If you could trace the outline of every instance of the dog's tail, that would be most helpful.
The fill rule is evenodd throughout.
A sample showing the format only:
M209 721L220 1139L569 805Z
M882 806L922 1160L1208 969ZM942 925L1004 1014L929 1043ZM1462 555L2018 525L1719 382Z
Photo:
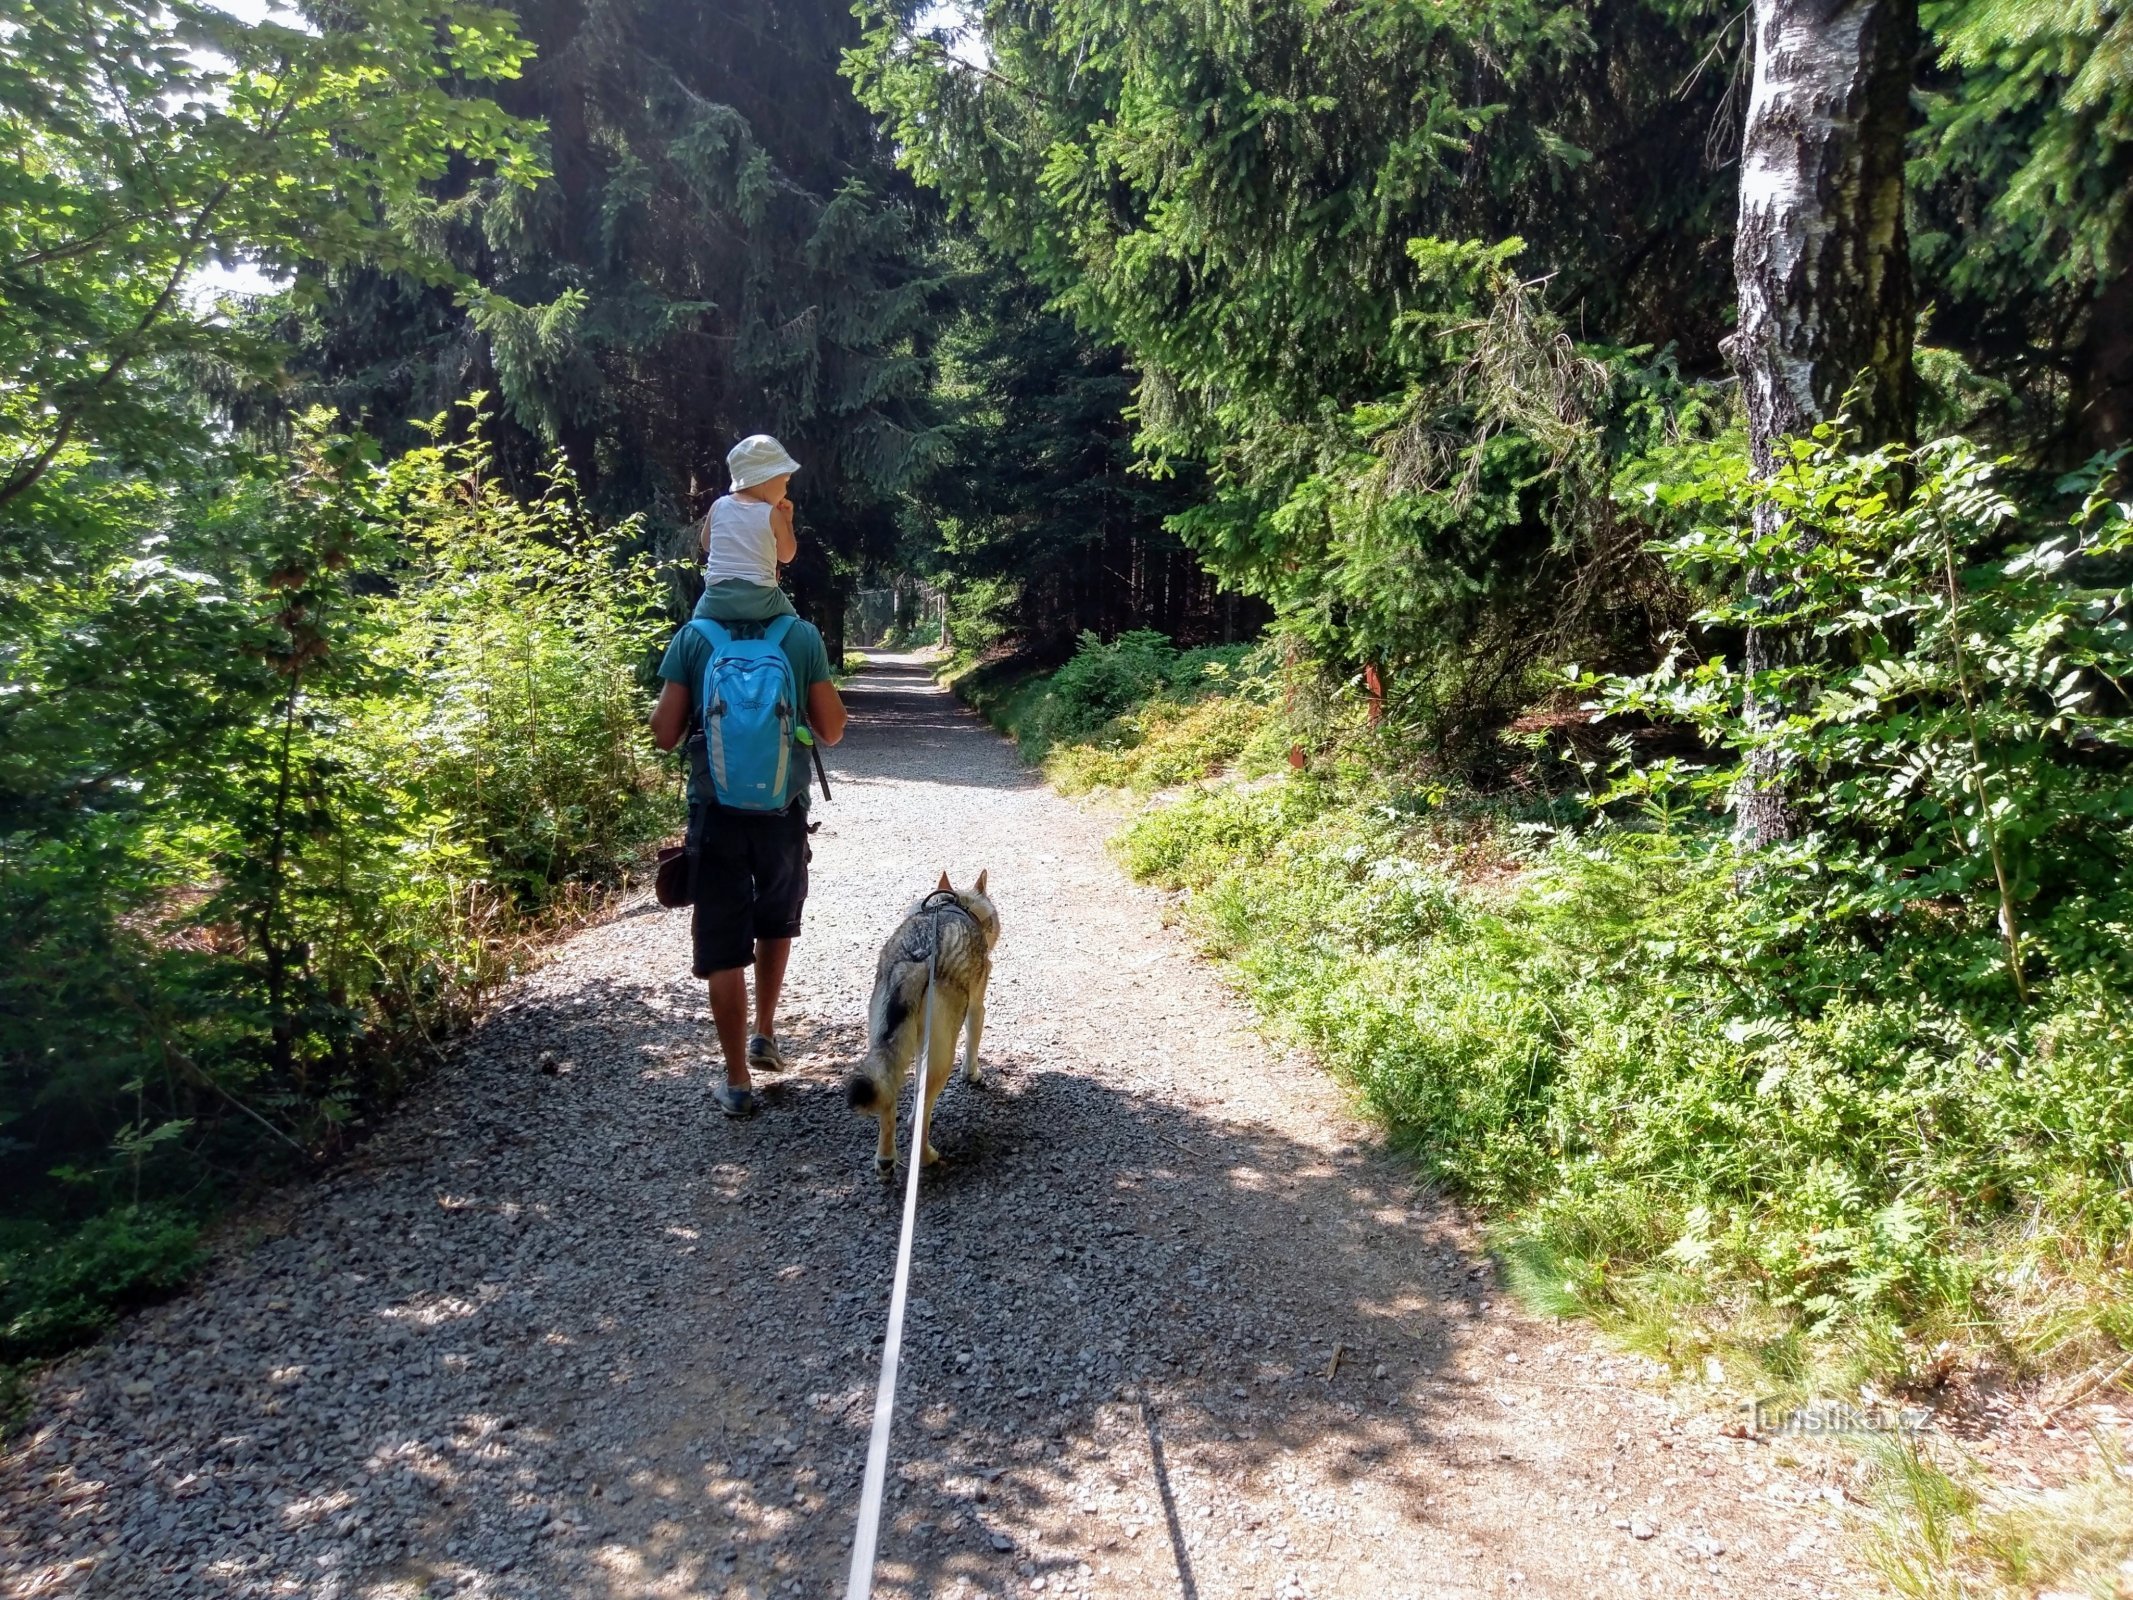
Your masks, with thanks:
M887 1045L876 1044L846 1080L846 1101L853 1110L865 1114L878 1114L885 1102L893 1102L896 1082L894 1059Z
M876 996L876 1013L870 1018L869 1052L845 1083L847 1104L856 1112L878 1114L885 1103L893 1102L900 1077L898 1059L902 1052L899 1036L905 1031L915 1009L930 1003L931 969L929 961L926 984L919 986L915 1000L900 981L891 983L885 992Z
M882 1087L875 1077L864 1066L852 1073L846 1084L846 1095L849 1106L856 1111L869 1112L876 1110L882 1096Z

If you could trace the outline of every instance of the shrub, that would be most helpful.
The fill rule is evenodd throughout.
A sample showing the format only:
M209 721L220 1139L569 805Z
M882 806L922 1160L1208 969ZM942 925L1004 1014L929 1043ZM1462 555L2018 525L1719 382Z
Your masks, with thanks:
M630 533L588 523L562 477L522 504L491 471L474 414L465 443L436 443L382 467L366 445L307 422L286 461L231 458L201 480L112 498L93 474L55 482L83 522L76 560L8 588L0 737L0 1214L31 1230L7 1264L8 1348L48 1352L183 1273L194 1215L273 1162L305 1162L340 1145L353 1124L389 1100L512 962L552 902L617 871L667 819L641 732L640 668L659 631L650 575L617 564Z
M1207 697L1184 705L1163 699L1117 720L1112 743L1057 744L1045 764L1047 775L1064 794L1076 794L1099 788L1124 788L1142 794L1209 776L1242 759L1271 719L1268 709L1229 695Z
M1246 663L1256 647L1238 644L1180 651L1166 636L1148 629L1122 634L1108 645L1092 633L1084 633L1074 657L1046 678L1017 679L1005 695L980 672L970 675L965 695L1017 738L1026 757L1041 758L1058 745L1089 743L1108 749L1128 748L1141 742L1143 717L1173 718L1181 707L1206 694L1222 690L1254 692ZM1202 730L1212 732L1216 723L1211 719Z
M1144 704L1167 686L1180 655L1168 637L1151 630L1136 630L1106 644L1093 633L1083 633L1076 653L1050 680L1051 707L1047 733L1054 740L1083 737L1097 732L1108 722Z
M182 1283L199 1262L196 1222L166 1207L127 1205L92 1217L70 1230L15 1226L11 1238L0 1235L0 1361L55 1355L97 1334L123 1310L161 1296Z
M1742 895L1744 861L1724 835L1672 825L1551 838L1513 876L1463 883L1424 835L1397 825L1386 803L1309 780L1209 790L1143 814L1121 835L1121 854L1136 874L1195 893L1191 913L1211 948L1231 958L1263 1013L1316 1049L1438 1180L1495 1208L1508 1245L1534 1248L1575 1302L1605 1312L1654 1268L1720 1298L1744 1284L1812 1329L1877 1349L1899 1366L1906 1337L1971 1321L2022 1259L2110 1259L2127 1237L2133 1092L2113 1065L2133 1050L2133 1004L2097 979L2069 985L2015 1021L1983 1019L1921 994L1913 972L1878 970L1863 949L1845 991L1804 1013L1786 987L1785 932L1773 932L1769 889ZM2028 1238L2001 1239L2002 1223L2029 1217ZM2055 1337L2082 1335L2074 1318Z
M1013 580L980 578L958 582L947 595L947 639L957 651L974 658L984 656L1010 632L1021 603L1021 586ZM921 621L899 636L899 648L922 648L943 642L937 627L931 621Z
M1691 525L1661 548L1671 567L1716 592L1697 620L1710 629L1759 629L1774 643L1753 673L1716 654L1692 663L1681 648L1651 675L1590 682L1603 708L1691 722L1731 759L1703 767L1665 766L1626 774L1617 795L1666 789L1728 805L1751 782L1791 790L1801 827L1786 867L1800 885L1814 879L1817 916L1900 925L1940 949L1939 964L1988 987L1999 963L2017 994L2048 974L2115 962L2126 980L2124 946L2094 933L2133 918L2125 885L2133 859L2133 625L2125 581L2133 568L2133 503L2115 503L2100 489L2118 462L2101 459L2059 487L2079 500L2070 519L2051 521L2028 512L1998 486L1996 468L1961 439L1850 456L1836 427L1823 427L1769 484L1753 484L1720 460L1686 486L1650 490ZM1779 513L1758 531L1757 507Z

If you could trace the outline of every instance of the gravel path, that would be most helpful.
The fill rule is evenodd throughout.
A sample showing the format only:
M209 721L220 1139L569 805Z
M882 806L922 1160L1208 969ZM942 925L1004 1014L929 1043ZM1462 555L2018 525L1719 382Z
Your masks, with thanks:
M894 1245L898 1190L871 1173L872 1126L843 1107L840 1076L858 1053L874 953L901 908L947 866L960 882L987 866L1004 921L985 1042L992 1087L947 1092L922 1209L880 1594L902 1596L1080 1595L1193 1600L1391 1600L1492 1595L1859 1595L1867 1587L1839 1561L1838 1488L1773 1448L1722 1436L1722 1411L1680 1411L1579 1328L1530 1321L1496 1291L1469 1227L1347 1113L1330 1079L1255 1037L1246 1014L1103 853L1104 820L1053 795L906 658L881 657L852 685L853 733L837 751L785 1031L799 1061L752 1123L727 1124L709 1109L705 999L687 973L685 921L642 902L564 945L355 1163L261 1216L202 1287L47 1375L29 1425L0 1460L0 1595L171 1597L827 1597L841 1594Z

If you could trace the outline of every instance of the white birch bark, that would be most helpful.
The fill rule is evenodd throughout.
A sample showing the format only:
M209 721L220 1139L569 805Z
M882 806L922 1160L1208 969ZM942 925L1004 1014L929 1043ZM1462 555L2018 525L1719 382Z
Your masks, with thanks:
M1740 322L1725 351L1741 378L1754 472L1765 478L1780 468L1785 441L1848 409L1852 423L1872 444L1908 436L1914 406L1911 351L1914 314L1904 215L1903 167L1916 36L1916 0L1754 0L1754 76L1744 139L1735 255ZM1791 835L1795 823L1777 761L1758 753L1735 799L1738 832L1760 845ZM1752 673L1775 663L1793 643L1766 628L1749 632L1745 666ZM1782 708L1750 698L1749 725L1769 726ZM1779 590L1777 575L1761 572L1750 580L1750 593L1769 597ZM1775 510L1757 511L1758 533L1776 532Z

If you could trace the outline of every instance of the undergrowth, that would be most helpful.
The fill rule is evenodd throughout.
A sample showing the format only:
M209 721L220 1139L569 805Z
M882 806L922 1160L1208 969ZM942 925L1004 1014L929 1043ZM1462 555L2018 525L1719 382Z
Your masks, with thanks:
M0 1411L16 1383L7 1366L58 1355L183 1282L201 1257L200 1228L230 1201L345 1149L424 1067L544 932L573 917L670 822L671 800L643 746L641 668L660 631L653 574L618 559L636 530L594 527L561 476L529 501L504 492L470 417L469 435L378 464L364 444L305 425L293 463L239 463L205 486L180 486L117 508L106 548L12 590L6 706L0 708Z
M1969 1458L1942 1461L1909 1441L1890 1442L1873 1451L1872 1516L1865 1551L1869 1563L1904 1600L2027 1600L2036 1595L2123 1595L2128 1562L2133 1560L2133 1472L2111 1440L2099 1436L2093 1469L2074 1480L2048 1488L1997 1482Z
M1265 693L1264 669L1249 666L1256 646L1241 644L1181 650L1159 632L1138 629L1107 643L1085 633L1074 657L1052 673L1035 672L1012 656L988 662L965 659L950 669L958 695L1015 740L1027 760L1046 762L1048 775L1070 794L1112 785L1142 793L1214 770L1245 755L1250 734L1229 705L1235 699L1253 700Z
M2074 969L2049 977L2022 1008L1969 982L1974 963L1950 960L1961 915L1937 903L1864 939L1824 921L1769 855L1751 861L1701 811L1669 812L1659 802L1563 827L1562 806L1510 811L1417 776L1360 726L1314 738L1293 722L1265 657L1182 686L1140 666L1161 652L1086 642L1073 670L996 685L990 709L1065 786L1144 795L1115 842L1136 877L1185 893L1186 916L1278 1030L1312 1047L1435 1181L1490 1210L1513 1280L1547 1308L1596 1318L1629 1344L1702 1376L1714 1359L1738 1388L1764 1396L1851 1391L1861 1381L1919 1391L1980 1359L2034 1374L2114 1362L2133 1342L2126 1242L2133 1229L2133 1001L2104 975ZM1121 707L1107 687L1130 675L1151 686L1139 704ZM1961 930L1992 969L1990 925ZM1292 745L1310 747L1300 772L1284 759Z

